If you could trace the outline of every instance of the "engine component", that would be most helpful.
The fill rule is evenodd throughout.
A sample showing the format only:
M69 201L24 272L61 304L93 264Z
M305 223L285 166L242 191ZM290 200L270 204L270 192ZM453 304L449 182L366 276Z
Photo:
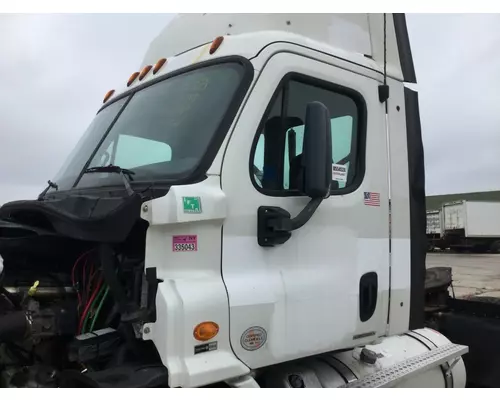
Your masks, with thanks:
M160 364L154 365L133 365L111 368L101 371L95 371L84 373L79 373L75 371L63 371L60 375L60 387L67 388L83 387L106 388L114 387L129 388L139 388L168 387L168 373L166 368Z
M158 281L155 268L144 270L144 258L136 254L126 255L117 248L106 245L97 245L76 253L71 249L71 254L34 264L39 259L16 257L7 258L0 279L0 387L133 387L149 387L168 386L167 372L153 344L142 341L142 326L145 321L155 321L155 297Z
M74 294L75 292L74 288L68 286L66 287L38 287L31 297L38 298L50 298L63 297L69 294ZM3 289L12 295L21 296L28 293L31 287L23 286L13 287L9 286L5 286Z
M70 344L68 357L70 361L76 361L82 363L110 356L117 348L121 341L121 339L117 331L111 328L103 329L77 336L74 341Z
M29 366L18 369L10 368L2 374L2 387L13 388L57 388L56 372L57 373L55 369L49 366L39 365L35 365L33 366Z

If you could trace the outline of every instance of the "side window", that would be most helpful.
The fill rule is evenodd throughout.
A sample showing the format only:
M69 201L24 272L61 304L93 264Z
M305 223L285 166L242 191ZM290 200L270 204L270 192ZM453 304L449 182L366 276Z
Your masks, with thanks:
M253 172L255 178L256 184L262 188L263 175L264 165L264 155L265 139L263 134L260 134L255 150Z
M329 109L331 121L332 147L332 194L339 190L347 188L352 185L356 175L358 135L358 122L360 115L358 104L355 99L341 90L327 85L323 86L315 82L309 83L305 80L298 78L288 80L270 105L270 112L265 116L259 136L255 143L253 177L255 184L264 191L283 191L293 193L297 188L301 162L302 146L304 138L304 127L306 107L309 102L320 101Z

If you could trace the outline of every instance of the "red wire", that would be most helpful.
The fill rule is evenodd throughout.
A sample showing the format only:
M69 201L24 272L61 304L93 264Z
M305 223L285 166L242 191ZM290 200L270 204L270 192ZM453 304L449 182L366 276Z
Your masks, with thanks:
M86 298L88 298L89 297L91 288L94 281L94 277L96 276L97 272L94 272L94 264L92 264L89 273L89 277L88 284L86 292Z
M75 285L75 273L77 265L79 262L84 256L89 254L93 249L92 249L83 253L79 256L75 262L73 267L72 270L72 275L71 273L72 281L73 285Z
M103 280L102 276L99 280L98 284L95 289L84 310L80 319L80 320L78 331L80 335L83 325L86 315L88 312L92 303L97 295L103 281Z
M86 284L85 280L86 276L86 268L88 260L86 257L82 270L82 292L85 293L85 297L84 301L86 301L88 297L87 295L86 288Z
M83 257L87 255L95 249L91 249L83 253L78 257L73 266L71 274L72 283L73 287L77 288L76 287L75 275L77 266ZM78 300L78 308L79 310L82 304L82 298L80 294L80 291L77 290Z

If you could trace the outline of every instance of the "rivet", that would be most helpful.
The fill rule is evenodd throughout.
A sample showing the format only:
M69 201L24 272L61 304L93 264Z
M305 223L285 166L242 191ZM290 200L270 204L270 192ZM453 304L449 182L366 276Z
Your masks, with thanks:
M149 327L145 327L144 330L144 334L149 334L150 332L150 328Z
M142 209L144 211L142 212L147 212L148 210L148 205L144 205Z

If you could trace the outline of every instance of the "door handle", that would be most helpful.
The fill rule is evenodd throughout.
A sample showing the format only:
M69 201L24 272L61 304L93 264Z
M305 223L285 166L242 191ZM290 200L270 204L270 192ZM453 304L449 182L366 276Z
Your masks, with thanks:
M364 322L368 321L373 315L375 311L377 303L378 291L378 275L374 272L370 272L363 275L360 280L359 293L359 312L360 320Z

